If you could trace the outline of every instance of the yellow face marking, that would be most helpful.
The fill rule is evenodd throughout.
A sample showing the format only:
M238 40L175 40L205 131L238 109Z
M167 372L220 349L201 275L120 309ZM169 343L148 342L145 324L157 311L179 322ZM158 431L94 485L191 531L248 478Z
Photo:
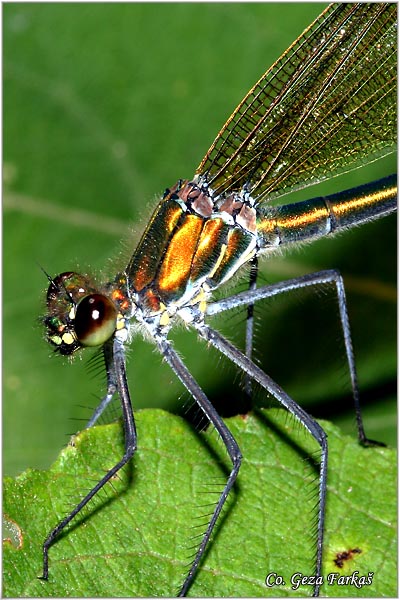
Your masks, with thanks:
M63 342L68 345L72 345L75 341L75 340L72 334L68 332L66 333L64 333L62 337L62 342Z

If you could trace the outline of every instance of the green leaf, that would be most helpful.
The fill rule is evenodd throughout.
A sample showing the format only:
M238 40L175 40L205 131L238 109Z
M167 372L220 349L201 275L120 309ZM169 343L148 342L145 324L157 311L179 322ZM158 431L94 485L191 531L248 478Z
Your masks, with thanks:
M76 360L73 366L51 354L37 320L44 310L47 281L38 264L52 275L79 268L92 273L104 268L115 274L110 258L117 255L131 223L139 233L164 189L182 178L191 177L227 117L258 78L327 5L308 3L5 3L3 14L4 131L3 324L3 470L13 476L29 467L48 468L66 440L65 432L75 432L80 426L69 419L88 419L101 394L102 380L94 380L85 370L85 360ZM396 444L396 399L382 411L382 394L394 391L396 376L396 216L263 262L262 284L325 268L340 268L345 277L361 388L372 409L370 436ZM333 420L343 417L350 427L354 418L347 391L337 315L327 294L317 294L319 310L304 297L278 298L258 308L258 333L254 346L268 373L304 406L312 402L312 413ZM147 342L134 338L128 371L136 407L181 408L181 387ZM176 346L209 396L230 407L238 392L231 384L235 371L211 367L208 352L184 331L177 331ZM367 182L396 170L396 158L389 157L318 188L303 190L303 199ZM226 334L243 344L243 313L227 316ZM128 239L117 265L128 258L135 241ZM238 286L245 286L246 274Z
M4 519L14 532L3 545L3 594L8 597L133 596L174 596L185 577L196 535L202 533L230 467L226 452L213 431L198 434L181 419L159 410L146 410L137 412L138 450L130 466L90 504L83 519L79 516L51 548L49 582L41 581L41 544L50 530L98 479L122 455L123 443L120 424L115 424L86 430L72 439L48 472L29 470L14 479L7 478L4 483ZM191 596L303 596L312 594L312 586L301 585L298 590L291 589L290 577L294 574L312 575L315 537L316 466L310 456L317 457L317 447L303 428L282 410L271 410L227 420L227 424L240 445L244 458L238 480L190 591ZM329 573L337 572L343 578L357 572L361 578L371 573L371 585L323 585L322 595L356 597L396 596L397 592L396 452L386 447L363 448L328 422L322 422L329 437L330 450L325 551L323 569L325 582ZM283 577L285 584L269 588L263 583L270 572ZM339 553L359 549L339 568L333 562Z

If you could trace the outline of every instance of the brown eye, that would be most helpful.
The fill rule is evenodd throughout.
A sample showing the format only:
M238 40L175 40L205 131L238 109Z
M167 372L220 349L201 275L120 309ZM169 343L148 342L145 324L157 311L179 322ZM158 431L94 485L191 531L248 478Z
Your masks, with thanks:
M105 296L98 294L92 294L82 299L77 306L74 327L76 335L80 343L84 346L99 346L106 342L113 334L116 328L117 310L115 306L111 300Z

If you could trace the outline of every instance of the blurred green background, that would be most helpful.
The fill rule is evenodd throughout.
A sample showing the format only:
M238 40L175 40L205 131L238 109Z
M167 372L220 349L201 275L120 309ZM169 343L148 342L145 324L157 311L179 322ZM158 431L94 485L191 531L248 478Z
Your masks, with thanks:
M44 311L44 292L48 285L40 266L52 275L68 270L116 271L109 259L117 259L132 222L141 230L161 193L179 178L190 177L223 123L254 82L320 12L325 4L216 4L20 4L3 6L4 50L4 106L3 419L3 473L13 475L28 467L47 468L68 439L67 434L80 430L102 393L105 378L88 370L86 353L72 364L54 354L44 340L38 318ZM263 263L262 282L270 282L333 266L342 270L346 282L355 349L369 435L393 444L396 439L396 217L391 217L330 240L325 240ZM256 353L265 369L299 402L316 416L328 417L353 432L353 415L346 368L333 292L280 297L258 309ZM151 345L136 338L130 352L128 370L134 407L163 407L178 411L187 397ZM239 393L236 371L195 339L194 334L180 330L173 336L181 353L211 399L229 411ZM397 169L393 156L302 193L301 198L336 191L383 176ZM243 312L227 316L219 326L238 344L243 340ZM128 257L134 243L125 242L123 255Z

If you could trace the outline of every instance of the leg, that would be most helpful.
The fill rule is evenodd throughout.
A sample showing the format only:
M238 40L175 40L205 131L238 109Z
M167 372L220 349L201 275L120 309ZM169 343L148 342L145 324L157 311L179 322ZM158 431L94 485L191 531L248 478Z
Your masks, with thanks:
M254 324L254 301L247 306L246 328L245 349L245 354L250 360L252 359ZM249 281L249 291L251 292L257 288L258 266L258 257L255 255L251 262L251 267ZM252 398L252 385L251 378L245 373L245 392L250 401Z
M197 329L203 338L231 360L253 379L269 392L292 414L299 420L319 444L321 449L321 454L319 478L319 497L318 510L317 533L316 564L315 575L320 578L322 571L322 561L324 530L326 495L328 450L327 437L321 426L296 403L267 375L241 352L221 335L204 324L198 324ZM313 595L318 597L320 586L316 582L313 591Z
M233 465L230 474L218 501L206 530L186 578L180 591L179 596L185 596L192 582L203 554L227 497L234 484L238 474L242 457L237 443L227 427L195 380L190 373L178 355L166 339L163 337L157 340L159 348L164 358L169 365L197 403L211 424L213 424L221 438L226 448Z
M107 378L107 390L106 394L102 399L100 403L93 412L92 416L85 427L87 429L93 426L110 403L112 400L117 390L117 384L113 361L113 354L112 347L106 343L103 348L104 361L105 363Z
M370 440L366 437L363 424L360 405L356 366L352 344L349 320L344 285L341 274L335 270L328 270L306 275L272 285L241 293L229 298L210 304L207 309L207 314L216 314L237 306L248 305L262 299L304 287L327 284L334 284L336 288L341 324L350 376L354 401L359 441L365 445L382 445L381 443Z
M121 460L111 469L106 474L66 517L50 532L43 545L43 573L41 579L48 580L48 555L50 547L61 532L81 510L112 477L127 463L134 453L136 449L137 436L127 382L126 378L124 349L120 342L114 340L110 343L109 356L113 356L113 368L115 375L117 388L120 396L122 406L125 436L125 451Z

